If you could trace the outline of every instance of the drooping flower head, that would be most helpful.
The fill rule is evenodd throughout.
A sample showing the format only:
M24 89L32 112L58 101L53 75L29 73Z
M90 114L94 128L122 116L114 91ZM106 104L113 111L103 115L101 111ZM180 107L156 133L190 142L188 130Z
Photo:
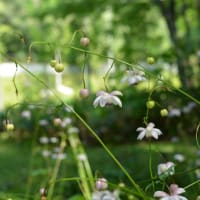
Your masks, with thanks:
M154 139L158 139L158 137L162 134L161 130L160 130L156 128L154 128L155 126L155 124L151 122L147 125L147 127L145 128L141 127L137 128L136 132L137 131L140 132L137 138L138 140L142 140L144 137L149 138L153 137Z
M93 104L95 108L99 105L100 107L104 107L104 106L112 104L116 105L120 107L122 107L122 103L119 97L117 96L122 96L122 93L119 91L113 91L110 93L104 91L101 91L97 92L96 96L97 96L93 103Z
M144 75L144 74L145 73L140 71L136 72L132 70L129 70L128 69L127 74L124 78L123 76L122 82L126 82L130 85L134 85L139 83L140 82L145 81L146 79Z
M168 162L166 163L162 163L158 165L158 174L161 179L163 179L169 176L174 174L175 172L175 164L172 162Z
M178 185L174 184L171 184L169 188L169 193L167 193L163 191L157 191L154 193L154 197L158 197L159 199L160 200L187 200L187 198L183 196L179 195L180 194L184 193L185 192L184 188L179 188Z

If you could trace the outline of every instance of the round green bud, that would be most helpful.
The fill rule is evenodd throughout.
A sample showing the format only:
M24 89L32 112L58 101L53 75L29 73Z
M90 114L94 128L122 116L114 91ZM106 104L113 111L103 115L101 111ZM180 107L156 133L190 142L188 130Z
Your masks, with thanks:
M151 100L150 100L146 102L146 105L148 109L152 109L155 105L155 101Z
M160 114L163 118L164 117L168 115L168 110L167 109L164 109L160 110Z
M13 131L15 127L14 128L14 124L10 123L9 123L7 124L6 125L6 130L9 131Z
M54 68L56 72L63 72L64 70L64 65L61 63L57 63Z
M150 64L154 64L155 62L155 61L154 57L148 57L147 59L147 63Z
M57 61L53 59L50 61L50 65L52 68L56 68L55 67L57 63Z

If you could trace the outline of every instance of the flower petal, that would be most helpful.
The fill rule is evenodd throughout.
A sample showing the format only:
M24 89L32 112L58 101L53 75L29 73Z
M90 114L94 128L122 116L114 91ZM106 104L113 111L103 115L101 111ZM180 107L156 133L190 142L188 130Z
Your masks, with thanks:
M115 105L119 105L117 106L122 107L122 105L121 101L118 97L114 96L112 96L111 101L112 99L112 103Z
M114 90L116 91L113 91L109 94L116 96L123 96L123 95L120 91Z
M138 131L144 131L146 129L142 127L139 127L135 130Z
M145 134L145 130L143 131L138 135L137 140L142 140L144 138Z
M105 106L107 102L106 100L107 99L101 96L100 100L99 101L100 106L103 107Z
M102 97L100 96L99 96L94 100L93 105L95 108L98 106L99 102Z
M160 191L156 191L154 194L154 197L168 197L170 195L165 192L161 191Z

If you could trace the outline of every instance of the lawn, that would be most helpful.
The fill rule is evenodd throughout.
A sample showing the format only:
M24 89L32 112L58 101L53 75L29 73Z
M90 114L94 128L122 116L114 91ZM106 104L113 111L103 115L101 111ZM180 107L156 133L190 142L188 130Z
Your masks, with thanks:
M5 200L11 199L15 200L22 199L39 199L39 189L47 185L49 178L49 172L54 164L55 160L48 160L48 161L41 156L41 146L31 147L31 141L27 141L19 142L0 139L0 169L1 173L0 184L0 199ZM196 146L191 144L175 143L157 142L152 144L152 163L153 173L156 174L157 170L157 164L168 161L172 161L176 163L176 175L172 177L180 186L184 187L196 179L195 171L194 169L196 160L200 156L196 154L197 150ZM136 181L145 189L149 181L148 162L149 153L148 148L149 148L148 143L142 142L144 143L140 143L109 147L123 165ZM130 185L126 177L123 173L101 147L97 146L95 147L86 147L90 163L94 173L98 176L106 177L111 185L113 183L117 184L122 182L128 185ZM63 180L56 183L54 194L54 200L69 199L69 197L80 192L76 181L65 181ZM72 177L78 177L76 163L73 158L70 148L66 147L67 154L66 158L62 162L58 177L58 180L63 178ZM197 184L187 189L186 196L191 197L188 199L195 199L200 190L200 184ZM181 162L174 160L174 153L184 154L185 160Z

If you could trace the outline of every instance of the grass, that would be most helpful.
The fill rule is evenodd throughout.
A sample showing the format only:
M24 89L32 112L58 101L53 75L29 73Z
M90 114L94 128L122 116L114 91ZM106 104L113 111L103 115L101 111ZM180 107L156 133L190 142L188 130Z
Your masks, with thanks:
M27 183L30 187L30 193L32 198L28 199L39 199L39 188L47 185L49 178L48 169L52 167L54 163L54 161L47 162L40 156L41 148L39 147L34 148L32 164L30 172L31 148L30 141L19 142L0 139L0 170L1 174L0 183L0 199L4 200L13 199L17 200L20 199L25 199L24 196L27 190ZM195 145L183 145L183 143L176 144L163 142L157 142L152 145L153 150L152 154L153 164L153 173L155 174L157 170L157 164L162 162L173 161L173 156L174 152L185 154L186 160L182 163L176 163L176 169L177 175L172 179L176 179L176 183L183 187L191 183L191 180L195 181L195 175L193 170L185 173L184 171L192 169L195 166L194 163L197 158ZM140 143L118 146L111 146L110 148L114 154L138 183L144 188L149 181L148 162L148 144L144 142ZM91 165L93 170L96 175L106 177L109 182L117 184L123 182L128 185L128 183L124 175L115 164L108 156L101 147L90 147L86 148ZM56 187L54 195L55 200L64 199L80 192L78 185L75 181L65 182L67 181L61 181L56 183ZM76 164L69 148L67 148L67 158L62 163L58 179L68 177L77 177ZM189 199L194 199L198 194L198 189L200 189L200 185L198 184L188 189L186 195L188 195Z

